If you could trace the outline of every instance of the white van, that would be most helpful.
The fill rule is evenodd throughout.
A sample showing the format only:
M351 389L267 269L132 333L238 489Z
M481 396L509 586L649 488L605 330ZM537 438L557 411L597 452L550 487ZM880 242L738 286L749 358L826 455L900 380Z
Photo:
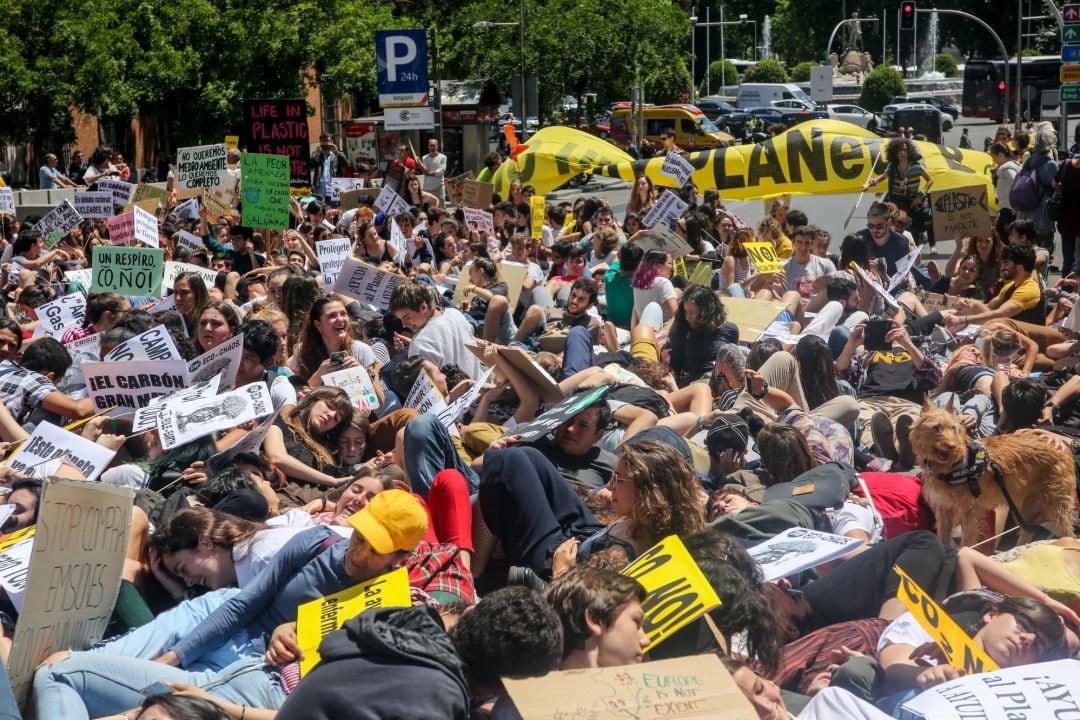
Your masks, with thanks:
M775 101L787 99L796 99L803 100L817 106L807 93L794 84L790 83L743 83L738 86L738 104L740 109L756 107L766 107Z

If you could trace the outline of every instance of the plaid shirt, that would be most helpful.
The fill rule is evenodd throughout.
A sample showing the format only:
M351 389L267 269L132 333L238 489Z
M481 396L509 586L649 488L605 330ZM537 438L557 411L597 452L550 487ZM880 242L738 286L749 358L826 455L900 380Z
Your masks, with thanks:
M422 540L417 547L405 561L404 566L408 568L411 586L428 592L439 591L455 595L467 604L471 604L476 600L471 571L463 565L460 549L455 545L446 543L433 544Z
M43 375L23 368L10 361L2 361L0 365L0 395L6 408L19 423L23 422L24 416L39 406L48 395L57 390L55 384Z
M923 393L928 392L942 382L942 369L931 353L923 353L923 360L922 364L914 368L915 378L918 387ZM858 398L863 399L862 383L865 379L868 366L875 360L876 351L864 351L856 353L852 356L850 366L845 379L853 385L858 392Z

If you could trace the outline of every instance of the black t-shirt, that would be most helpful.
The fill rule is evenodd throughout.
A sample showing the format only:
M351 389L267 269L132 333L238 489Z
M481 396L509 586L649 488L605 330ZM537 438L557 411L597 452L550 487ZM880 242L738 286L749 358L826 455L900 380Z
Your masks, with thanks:
M619 383L611 388L605 396L606 401L615 401L636 407L641 407L653 413L659 418L664 418L670 416L670 406L666 399L651 388L630 384Z
M876 245L868 229L858 233L866 243L871 258L881 258L885 260L887 274L891 276L896 273L896 263L909 253L909 242L906 237L892 230L887 241L883 246Z
M474 294L468 308L468 314L477 320L484 320L488 309L489 300ZM485 288L494 295L499 295L504 297L508 297L508 285L504 282L497 282Z
M593 446L587 454L579 456L569 455L559 448L551 437L547 436L531 444L546 456L565 478L593 490L600 489L606 485L613 471L617 459L614 454L598 446Z
M915 366L908 351L898 347L888 352L872 351L866 362L864 379L859 391L859 397L893 396L918 403L922 403L923 395L918 386Z

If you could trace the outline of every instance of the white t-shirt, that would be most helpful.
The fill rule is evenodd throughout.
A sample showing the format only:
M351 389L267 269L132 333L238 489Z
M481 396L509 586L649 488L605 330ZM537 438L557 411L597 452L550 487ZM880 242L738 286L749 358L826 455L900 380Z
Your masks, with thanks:
M454 308L445 308L438 317L431 318L414 336L409 346L408 356L420 355L439 366L448 363L454 364L474 380L478 380L483 372L482 365L473 353L466 348L466 344L475 344L475 337L472 326L460 311Z
M1012 185L1021 168L1015 161L1008 161L997 168L997 183L995 187L999 208L1011 209L1009 197Z
M375 361L375 356L369 345L361 341L353 341L350 350L350 355L357 360L362 367L367 368L371 366ZM300 357L301 345L299 343L288 363L290 370L297 374L300 374ZM313 374L316 369L310 369Z
M800 263L793 256L784 262L784 270L787 281L788 290L798 290L803 297L810 297L813 293L813 281L837 271L832 262L819 256L811 255L807 263Z
M287 377L274 373L269 385L269 389L273 408L276 410L286 405L297 405L297 398L295 388Z
M653 286L649 289L633 288L634 306L640 318L648 304L654 302L663 307L663 303L670 299L678 298L674 287L669 278L659 276L654 279ZM664 309L664 321L669 321L673 315Z
M910 645L916 648L929 642L933 642L933 638L921 627L913 615L909 612L905 612L885 628L880 637L877 647L878 654L885 648L893 644L903 644Z
M870 507L858 503L847 501L836 513L833 519L833 533L843 535L852 530L861 530L870 536L869 544L877 542L881 535L882 523L876 520L874 510Z
M267 520L268 529L257 532L250 540L234 545L232 552L235 568L238 586L242 588L253 580L257 574L270 564L282 547L298 534L315 526L314 522L309 514L299 509L295 509ZM352 527L327 526L344 537L351 537Z

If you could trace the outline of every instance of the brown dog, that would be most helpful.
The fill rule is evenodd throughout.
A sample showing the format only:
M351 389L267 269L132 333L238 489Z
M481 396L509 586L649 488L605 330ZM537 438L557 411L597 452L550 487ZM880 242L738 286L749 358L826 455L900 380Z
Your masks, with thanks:
M1003 519L1009 507L995 479L990 462L983 465L981 472L971 474L980 491L976 498L966 480L952 485L947 480L957 478L956 469L971 459L968 434L953 412L931 406L927 402L920 417L912 426L910 434L911 446L923 470L922 495L936 515L938 536L947 546L951 544L953 528L962 525L962 545L971 546L988 535L980 525L988 512L994 511ZM1073 458L1068 452L1059 450L1032 434L1022 433L988 437L979 441L986 450L990 460L1000 468L1008 492L1026 522L1035 525L1048 521L1061 537L1073 537L1073 514L1076 495L1076 475ZM1021 530L1020 543L1030 541L1031 533ZM977 469L978 461L969 464Z

